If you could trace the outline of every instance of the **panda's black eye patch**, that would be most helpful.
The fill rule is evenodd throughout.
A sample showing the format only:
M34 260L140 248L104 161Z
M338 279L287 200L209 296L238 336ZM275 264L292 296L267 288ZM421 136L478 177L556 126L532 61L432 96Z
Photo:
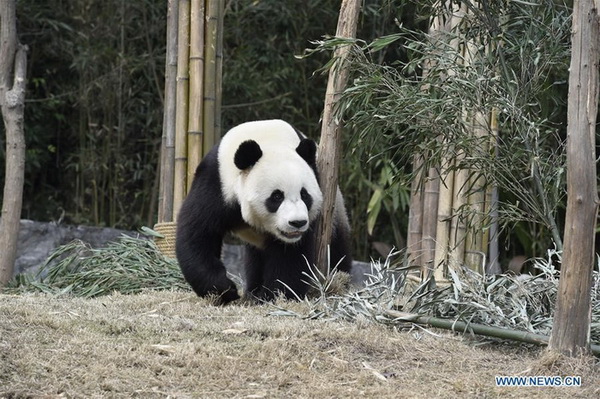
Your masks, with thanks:
M273 213L277 212L278 209L284 199L284 194L282 191L278 190L274 190L269 197L265 202L266 207L269 212Z
M307 210L310 210L312 206L313 202L312 196L311 196L305 188L302 188L300 193L302 201L304 202L307 208Z

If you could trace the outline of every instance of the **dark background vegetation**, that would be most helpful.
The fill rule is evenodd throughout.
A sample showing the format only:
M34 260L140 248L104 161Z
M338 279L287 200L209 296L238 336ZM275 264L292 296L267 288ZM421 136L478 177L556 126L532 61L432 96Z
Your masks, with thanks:
M23 217L28 219L108 226L132 229L155 223L157 200L157 174L162 126L166 21L166 0L125 1L121 0L19 0L18 5L19 39L30 47L29 78L26 107L27 165ZM227 1L224 42L223 125L226 129L249 119L284 118L310 136L317 138L327 76L317 71L328 61L327 53L301 58L306 48L314 46L309 41L335 34L340 1L264 0L262 1ZM400 1L366 0L359 25L360 36L368 40L397 30L395 19L416 21L414 6ZM397 48L386 55L391 60L402 55L401 49ZM354 203L353 196L369 196L368 192L349 193L349 204Z
M155 224L158 186L157 175L162 124L167 0L18 0L19 39L30 48L26 113L27 159L23 218L134 229ZM331 0L227 0L224 38L223 125L225 129L249 119L284 118L313 138L318 138L326 79L321 69L329 60L330 52L318 52L302 58L306 50L318 46L311 42L335 33L340 2ZM420 74L418 63L410 64L416 53L408 41L398 41L368 53L364 63L375 67L355 70L352 79L361 98L348 105L344 116L349 120L340 177L354 229L355 257L366 259L371 253L371 240L401 245L406 230L409 192L410 151L426 144L426 140L405 148L403 131L412 128L396 122L392 126L374 122L373 114L391 111L402 117L400 110L378 108L384 102L377 90L366 94L357 86L367 77L384 82L390 69L404 78ZM548 31L555 24L569 19L555 14L568 11L563 5L551 0L544 0L541 8L507 2L491 2L498 7L481 16L486 34L501 36L512 83L529 91L516 92L526 111L534 115L544 133L541 141L534 137L540 157L555 155L560 160L566 110L566 64L568 39ZM426 31L431 8L426 3L403 0L364 0L357 36L366 42L404 30L415 37ZM544 255L540 252L552 244L545 224L530 216L512 192L503 192L503 199L525 213L515 215L503 245L507 254ZM513 133L521 128L509 114L503 122L503 137L517 137L507 149L517 158L511 161L513 177L525 182L531 166L523 138ZM560 216L563 188L559 189L552 213ZM407 94L398 89L390 103L400 104ZM555 181L548 180L549 187L562 185L564 178L560 174ZM0 173L3 173L4 143L0 143ZM551 47L543 38L555 40L557 47ZM549 58L553 64L540 66L540 61ZM362 111L371 108L370 116ZM383 64L389 71L378 69Z

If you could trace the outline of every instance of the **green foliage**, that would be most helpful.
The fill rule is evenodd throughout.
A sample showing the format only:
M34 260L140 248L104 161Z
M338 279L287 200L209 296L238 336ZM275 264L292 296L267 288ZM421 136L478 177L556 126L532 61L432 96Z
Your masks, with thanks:
M76 240L57 249L52 253L40 270L37 277L19 276L6 287L7 292L16 292L35 291L62 295L66 294L84 297L94 297L119 292L125 294L139 293L144 290L167 290L174 289L189 290L189 286L184 280L176 260L163 256L152 240L124 236L117 241L104 248L92 249L86 243Z
M117 0L92 2L52 0L42 3L29 0L19 0L18 11L20 40L30 47L29 78L25 119L28 151L24 208L24 217L41 220L65 219L74 223L131 227L152 221L156 206L156 172L161 134L166 4L157 0L130 2Z
M399 33L380 38L369 43L359 40L354 41L352 66L353 82L343 95L337 112L355 132L349 145L355 158L369 161L370 167L363 167L365 180L373 181L373 165L393 166L395 171L386 188L388 192L395 187L403 191L420 170L410 169L413 154L423 154L423 169L438 168L444 170L467 168L478 170L488 183L496 184L501 192L500 221L505 228L525 223L524 231L537 232L530 240L521 240L521 250L530 255L543 253L553 240L560 248L560 211L564 197L564 144L566 109L561 99L566 97L566 80L569 56L569 9L546 0L540 5L506 2L494 3L494 8L479 10L459 31L431 36L423 32L403 28ZM471 122L465 115L476 112L488 115L494 109L499 110L500 128L498 148L488 149L489 137L474 137ZM403 46L408 52L407 59L393 64L375 62L376 53L389 46ZM480 45L471 49L477 53L476 61L464 63L462 53L450 44L458 41L460 51L468 46L470 40ZM376 188L372 200L370 227L377 215L385 220L396 218L398 213L384 215L376 205L380 197ZM339 44L335 39L320 42L318 51L329 50ZM465 155L460 165L446 165L445 159L459 159L460 153ZM422 73L424 64L429 66L426 75Z
M569 9L553 1L543 0L537 5L522 2L487 2L487 9L477 11L470 27L461 33L493 45L487 54L480 47L481 62L462 67L447 44L454 36L435 41L425 34L430 16L437 11L433 4L415 4L402 0L368 0L363 3L354 50L352 79L339 110L351 135L346 138L340 181L352 219L355 257L368 258L370 239L401 245L407 224L409 183L415 171L410 168L413 153L425 154L425 168L461 151L469 150L468 164L479 167L487 179L501 187L501 217L505 227L519 232L518 243L529 256L549 246L551 231L559 228L564 191L564 126L569 33ZM24 217L131 228L154 224L157 188L156 175L161 133L165 38L166 4L163 0L53 1L18 0L19 39L30 47L30 68L26 110L27 157ZM317 138L330 52L341 39L331 38L335 31L340 1L263 0L227 2L224 38L223 129L247 120L274 117L286 119L310 136ZM493 106L501 111L500 147L494 156L479 151L480 143L464 134L469 128L459 116L467 109L488 111ZM423 65L433 56L437 62L427 76L421 76ZM305 50L318 40L316 49Z

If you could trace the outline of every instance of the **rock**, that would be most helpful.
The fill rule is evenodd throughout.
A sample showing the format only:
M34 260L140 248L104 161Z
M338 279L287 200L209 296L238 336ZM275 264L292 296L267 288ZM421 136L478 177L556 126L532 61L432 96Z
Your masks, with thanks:
M117 239L124 234L132 236L138 233L118 229L84 226L77 226L61 225L54 223L39 222L28 220L21 220L17 251L17 258L15 263L14 274L37 273L38 269L55 249L76 239L79 239L89 244L94 248L98 248L104 246L108 243Z

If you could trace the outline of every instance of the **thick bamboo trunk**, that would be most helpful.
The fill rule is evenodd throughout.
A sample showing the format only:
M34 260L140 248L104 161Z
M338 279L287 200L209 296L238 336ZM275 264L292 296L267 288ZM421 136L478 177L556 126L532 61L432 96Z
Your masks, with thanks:
M175 220L186 195L187 183L187 138L189 87L189 52L190 30L190 0L179 0L178 60L177 71L177 94L175 151L174 205L173 210Z
M464 217L462 213L463 209L467 202L468 181L469 175L468 171L464 169L457 169L455 172L455 181L453 195L453 215L450 233L450 259L457 264L464 264L465 256L466 226ZM464 151L460 151L456 156L455 162L457 166L461 165L465 157Z
M223 62L223 48L224 26L225 4L225 0L218 0L218 20L216 44L216 66L215 77L214 77L216 89L215 110L214 132L215 142L219 141L222 134L221 116L222 110L222 94ZM207 148L204 152L208 152L211 148Z
M446 279L446 270L448 266L450 249L450 238L453 209L453 193L455 181L455 171L449 167L452 163L451 159L447 158L444 160L449 164L444 166L444 172L440 178L437 217L434 263L434 276L437 282Z
M564 247L556 308L549 349L574 357L581 352L589 352L590 346L591 298L592 272L595 260L594 249L594 242L598 203L595 150L596 118L598 107L598 76L600 52L600 19L598 12L600 5L598 0L575 0L572 27L572 49L569 80L568 115L567 136L567 204L564 237Z
M322 272L326 273L327 248L331 238L335 199L337 190L338 168L342 142L341 137L341 122L334 117L334 107L346 86L348 75L348 71L345 64L350 50L348 46L338 47L334 53L335 65L331 67L329 73L324 105L321 134L317 161L321 187L324 199L322 209L322 214L317 235L317 256L316 263ZM343 0L341 6L336 33L336 37L355 38L361 0Z
M468 267L481 273L484 273L485 263L487 259L487 250L488 248L484 226L485 217L484 219L486 192L484 178L475 170L469 170L469 206L471 214L469 222L469 228L467 231L466 244L465 263ZM487 153L487 140L484 140L489 131L487 124L487 117L483 112L479 111L473 115L473 121L472 134L478 144L483 146L482 151Z
M190 190L196 168L200 162L203 155L203 101L204 79L204 27L205 15L204 0L191 0L190 29L189 72L189 102L187 136L187 185L186 192Z
M421 248L421 260L422 276L427 279L434 268L435 252L436 243L435 245L437 222L437 216L440 181L438 172L435 168L431 168L428 173L428 177L425 184L424 190L423 209L424 209Z
M159 191L158 220L159 223L174 221L173 206L174 183L175 147L175 127L177 75L177 47L178 25L178 0L169 0L168 6L167 23L166 70L165 73L165 106L163 116L163 126L161 150L160 185Z
M217 141L215 133L216 120L217 98L216 73L217 75L217 53L219 14L220 5L218 0L211 0L207 2L205 31L204 74L204 98L203 102L204 108L203 122L204 138L204 145L206 149L212 148Z
M407 257L410 266L421 266L421 250L423 215L423 204L424 192L423 159L420 154L413 155L413 169L416 173L411 184L411 193L409 213L407 241Z

